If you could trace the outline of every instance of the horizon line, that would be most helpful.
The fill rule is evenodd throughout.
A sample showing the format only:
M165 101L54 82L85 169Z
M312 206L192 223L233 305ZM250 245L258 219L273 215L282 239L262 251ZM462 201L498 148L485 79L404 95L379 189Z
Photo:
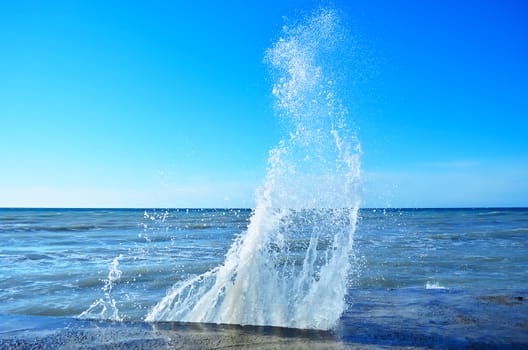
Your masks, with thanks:
M55 210L255 210L255 207L66 207L26 206L0 206L0 210L13 209ZM465 210L478 209L528 209L528 206L455 206L451 207L359 207L358 210L386 210L390 211L397 210L448 210L467 209ZM325 209L323 208L303 208L306 209Z

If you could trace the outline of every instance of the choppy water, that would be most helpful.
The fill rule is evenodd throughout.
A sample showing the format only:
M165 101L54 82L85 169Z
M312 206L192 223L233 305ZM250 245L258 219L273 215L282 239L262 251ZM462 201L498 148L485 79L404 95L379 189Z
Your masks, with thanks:
M355 285L360 288L418 288L422 287L460 289L528 289L528 209L516 209L453 209L363 210L357 233L357 253L361 267L360 276Z
M92 317L113 318L116 312L121 319L142 320L175 283L203 273L222 263L234 239L247 228L252 210L172 209L168 210L66 209L0 209L0 314L49 315L78 316L100 299L108 309L102 313L102 307L92 313ZM483 291L487 290L528 291L528 209L466 209L382 210L361 209L359 216L355 248L350 258L354 267L347 280L349 297L359 290L447 288L452 291ZM354 312L353 297L348 299L346 312ZM310 236L299 240L299 244L308 244ZM112 299L117 310L111 308Z

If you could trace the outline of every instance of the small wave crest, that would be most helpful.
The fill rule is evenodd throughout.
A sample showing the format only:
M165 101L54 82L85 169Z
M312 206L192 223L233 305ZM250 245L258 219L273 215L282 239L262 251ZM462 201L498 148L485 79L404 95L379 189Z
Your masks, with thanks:
M431 290L432 289L439 289L444 290L449 288L446 287L441 285L439 282L435 281L427 281L425 285L425 289Z

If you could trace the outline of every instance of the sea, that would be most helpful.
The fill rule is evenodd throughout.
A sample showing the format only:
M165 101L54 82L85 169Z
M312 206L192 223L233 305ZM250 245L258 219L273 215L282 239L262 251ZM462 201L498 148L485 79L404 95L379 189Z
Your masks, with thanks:
M364 209L359 211L352 252L349 257L351 267L347 280L346 304L333 331L340 340L382 345L408 345L460 347L470 346L523 348L528 346L528 208L402 209ZM200 275L223 264L230 246L247 229L254 211L250 209L52 209L2 208L0 215L0 316L37 316L109 320L123 323L144 321L149 313L178 283ZM4 321L4 332L0 321L0 339L13 332ZM327 284L328 295L334 286Z

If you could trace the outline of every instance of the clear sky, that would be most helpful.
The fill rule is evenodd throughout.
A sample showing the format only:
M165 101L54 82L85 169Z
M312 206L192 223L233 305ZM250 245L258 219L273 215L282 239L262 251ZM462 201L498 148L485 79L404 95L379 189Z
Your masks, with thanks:
M285 19L296 18L319 6L317 1L39 1L0 1L0 206L67 207L254 207L254 190L264 180L268 151L280 141L280 128L274 112L268 67L262 62L266 50L278 38ZM332 2L342 12L358 51L345 97L363 148L363 206L374 207L528 206L528 2L520 0L474 1L397 1L359 0Z

